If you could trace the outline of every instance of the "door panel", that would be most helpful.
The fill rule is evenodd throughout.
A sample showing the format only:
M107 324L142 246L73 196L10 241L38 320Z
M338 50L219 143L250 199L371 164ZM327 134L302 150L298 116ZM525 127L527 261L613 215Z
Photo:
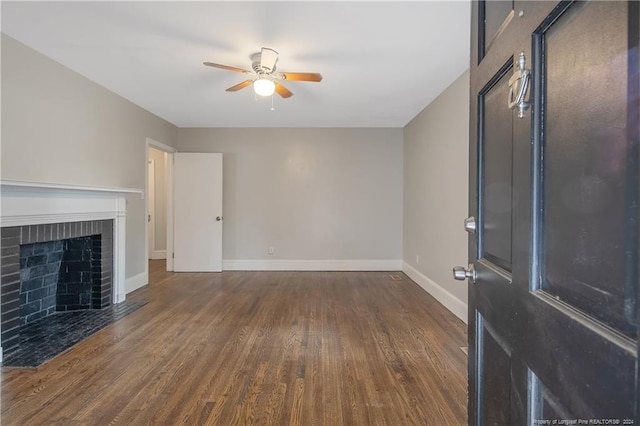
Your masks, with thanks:
M488 50L482 41L496 26L484 19L489 2L472 2L470 153L470 215L478 218L478 232L469 237L469 260L476 272L469 286L469 424L494 424L576 424L605 424L597 422L608 418L614 424L636 424L638 400L637 336L638 250L639 155L638 150L638 81L639 7L637 2L515 2L508 5L513 11L500 26ZM515 79L521 53L532 76L524 98L530 105L519 118L518 109L509 109L510 90L516 93L522 81Z
M496 340L492 334L486 327L482 317L479 318L480 330L480 352L482 356L487 362L482 363L482 370L480 374L482 386L480 393L480 400L482 424L489 425L506 425L510 423L510 408L509 403L511 391L510 364L511 362L509 354L505 350Z
M542 400L540 404L540 410L535 417L542 419L576 419L577 417L566 411L560 404L555 396L542 386L541 391L540 397Z
M204 153L175 153L174 160L174 272L220 272L222 268L222 154Z
M497 82L491 82L489 87L481 92L479 102L483 119L479 137L481 146L480 159L482 172L480 180L482 186L480 190L483 195L480 207L481 247L481 256L489 260L507 271L511 271L511 234L512 224L511 220L512 204L512 136L511 111L503 106L509 90L508 84L511 68L511 60L506 67L502 68L497 76Z
M635 224L626 219L626 205L637 204L637 178L628 181L635 188L627 188L629 141L626 136L627 102L626 96L627 82L625 76L627 68L627 4L620 2L579 4L570 8L544 32L541 38L546 75L542 85L546 95L544 117L554 117L545 124L543 152L544 214L543 243L545 248L543 290L630 336L635 336L635 281L637 261L625 259L625 236ZM577 101L576 96L595 101ZM606 31L609 25L615 26L616 31ZM632 199L624 200L628 189ZM585 25L593 30L583 34ZM607 21L600 19L606 13Z
M492 43L509 23L513 16L513 1L497 0L487 0L485 1L480 1L480 12L484 23L481 41L481 46L482 58L489 50Z

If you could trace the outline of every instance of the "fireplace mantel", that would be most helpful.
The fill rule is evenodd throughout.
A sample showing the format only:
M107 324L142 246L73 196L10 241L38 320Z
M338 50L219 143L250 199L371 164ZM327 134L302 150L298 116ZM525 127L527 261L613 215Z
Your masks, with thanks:
M138 194L142 197L143 191L139 189L103 187L24 181L1 179L0 184L0 193L2 201L0 212L0 226L4 227L90 220L113 219L117 217L126 215L126 194Z
M54 183L29 181L6 179L0 179L0 186L3 188L22 188L26 190L40 190L44 189L62 191L81 191L96 192L119 193L137 193L142 195L143 191L139 189L130 188L108 187L81 185L77 185Z
M100 187L39 182L35 182L1 179L0 184L0 227L7 227L101 220L113 220L113 303L119 303L125 300L126 219L126 196L136 194L142 197L144 191L137 189Z
M114 302L118 303L124 300L125 260L126 196L130 194L143 195L143 191L138 189L89 186L1 179L0 184L1 205L0 210L0 226L2 227L96 220L114 219Z

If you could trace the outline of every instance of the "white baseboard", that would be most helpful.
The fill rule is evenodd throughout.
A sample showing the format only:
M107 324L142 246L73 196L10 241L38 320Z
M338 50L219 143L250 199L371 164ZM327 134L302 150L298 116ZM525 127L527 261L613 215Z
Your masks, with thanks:
M125 285L125 295L131 292L148 284L148 275L145 271L139 274L132 277L126 278Z
M402 267L402 260L268 260L264 259L250 260L238 260L228 259L223 261L223 270L256 271L399 271Z
M153 260L166 259L167 253L166 255L166 250L154 250L151 254L150 259Z
M468 323L468 305L453 295L447 290L417 270L404 261L402 271L449 310L450 311L465 323Z
M3 354L2 347L0 347L0 365L2 362L3 358Z

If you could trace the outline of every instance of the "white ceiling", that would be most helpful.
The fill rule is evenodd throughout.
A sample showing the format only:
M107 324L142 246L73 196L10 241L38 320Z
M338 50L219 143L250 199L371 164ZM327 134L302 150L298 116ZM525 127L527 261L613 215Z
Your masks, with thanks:
M138 105L180 127L403 127L468 67L469 57L470 6L468 1L429 2L236 2L99 2L85 1L63 2L2 2L2 32L37 50ZM250 69L250 56L263 46L273 48L280 53L278 71L319 72L325 77L321 83L285 82L294 95L288 99L273 97L275 110L271 111L271 98L256 99L251 87L233 93L225 92L226 88L245 80L245 75L203 66L202 62L209 61Z

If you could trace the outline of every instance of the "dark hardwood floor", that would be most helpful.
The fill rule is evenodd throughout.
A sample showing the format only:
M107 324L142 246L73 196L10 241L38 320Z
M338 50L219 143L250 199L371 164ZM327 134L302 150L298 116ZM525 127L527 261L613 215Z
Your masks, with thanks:
M389 272L228 272L216 274L163 272L164 261L153 261L150 267L150 285L127 296L132 299L149 299L149 303L37 368L2 368L1 425L143 425L256 424L293 425L394 425L411 424L466 425L466 354L459 348L466 345L466 326L402 273L400 281L391 280Z

